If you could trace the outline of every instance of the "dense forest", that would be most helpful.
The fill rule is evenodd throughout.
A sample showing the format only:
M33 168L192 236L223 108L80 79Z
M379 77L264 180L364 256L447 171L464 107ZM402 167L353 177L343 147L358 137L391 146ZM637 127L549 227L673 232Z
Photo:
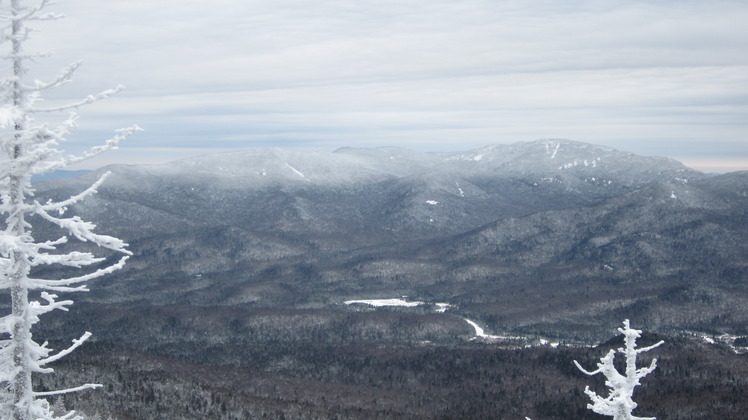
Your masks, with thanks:
M535 419L603 419L586 408L585 384L602 393L604 378L584 376L572 363L575 359L585 366L594 366L607 350L623 345L619 335L597 346L528 346L473 339L459 317L421 313L405 310L352 311L339 309L335 314L316 311L250 311L238 314L231 308L205 308L193 314L193 323L183 323L162 308L160 313L144 313L140 320L83 304L83 310L100 311L106 332L58 365L56 374L43 378L46 387L52 388L92 380L106 385L100 390L66 396L65 405L79 408L84 413L120 419L247 419L251 418L320 419L454 419L458 418ZM642 347L664 339L666 344L640 357L641 366L656 356L659 367L636 389L637 413L662 419L742 419L748 404L748 356L723 345L706 343L702 338L645 333L640 342ZM161 341L151 341L146 338L157 329L165 332ZM62 332L73 325L64 321L56 326ZM441 324L439 333L424 326Z

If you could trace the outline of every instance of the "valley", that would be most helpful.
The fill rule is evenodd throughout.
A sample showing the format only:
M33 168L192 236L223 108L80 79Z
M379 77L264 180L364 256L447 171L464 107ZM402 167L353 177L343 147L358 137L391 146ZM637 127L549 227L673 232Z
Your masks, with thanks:
M571 360L584 360L587 367L615 342L615 329L624 318L647 333L646 340L667 342L657 356L662 365L641 389L641 411L664 419L739 418L745 408L748 361L742 353L748 328L748 172L708 176L670 159L638 156L613 149L565 140L545 140L453 153L422 153L399 148L342 149L330 154L268 149L197 157L162 165L115 165L75 177L37 183L39 199L69 197L108 171L112 173L93 198L69 209L128 242L133 255L123 270L90 283L88 293L76 294L71 312L52 316L37 333L58 345L86 330L95 333L90 343L58 368L60 382L91 374L110 386L96 396L76 396L87 414L96 411L121 418L201 418L216 407L225 419L262 418L590 418L582 390L589 379L576 372ZM54 237L53 231L35 223L35 238Z

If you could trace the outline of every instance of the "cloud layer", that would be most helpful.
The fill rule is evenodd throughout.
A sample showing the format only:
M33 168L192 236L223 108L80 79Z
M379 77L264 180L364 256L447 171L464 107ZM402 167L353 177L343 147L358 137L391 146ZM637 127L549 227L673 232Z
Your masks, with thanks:
M425 150L457 150L489 144L559 137L604 144L642 154L665 155L693 162L726 158L748 162L748 5L743 1L620 1L374 0L365 2L336 0L213 0L97 2L69 0L54 7L68 17L62 21L40 24L34 47L55 50L57 55L36 70L40 78L52 74L54 67L82 58L85 64L74 82L49 100L74 98L121 83L129 88L123 95L82 111L80 142L88 142L114 128L136 122L147 130L128 142L129 153L118 158L166 160L193 152L267 146L330 150L342 146L400 145Z

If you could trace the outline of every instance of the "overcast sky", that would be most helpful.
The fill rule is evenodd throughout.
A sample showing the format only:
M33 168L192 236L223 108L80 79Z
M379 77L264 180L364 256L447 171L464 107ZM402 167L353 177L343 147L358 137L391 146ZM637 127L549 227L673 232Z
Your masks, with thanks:
M136 123L145 129L102 160L88 164L163 162L186 156L235 149L278 147L328 151L344 146L404 146L423 151L465 150L492 144L551 138L564 138L609 146L639 154L668 156L705 171L748 170L748 1L526 0L136 0L120 1L60 0L52 9L67 16L62 21L37 23L32 49L56 53L33 66L32 77L48 78L68 62L84 60L74 81L47 98L49 102L80 97L123 83L128 90L113 98L81 110L80 127L65 146L72 152L107 137L113 129Z

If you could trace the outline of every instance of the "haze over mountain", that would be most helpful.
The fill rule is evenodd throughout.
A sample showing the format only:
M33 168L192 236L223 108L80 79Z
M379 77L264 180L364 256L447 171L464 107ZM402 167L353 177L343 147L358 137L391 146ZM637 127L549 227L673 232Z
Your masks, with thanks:
M130 243L135 254L124 271L91 286L92 292L77 299L91 302L214 305L248 305L252 307L329 308L348 299L407 296L451 303L482 322L489 331L533 332L558 335L606 331L626 316L645 328L743 332L748 316L744 303L748 289L748 172L709 177L666 158L639 156L609 148L563 140L545 140L453 153L422 153L400 148L341 149L331 153L312 153L278 149L264 149L195 157L163 165L111 166L80 177L39 184L39 196L62 197L76 192L108 170L112 174L94 198L73 209Z

